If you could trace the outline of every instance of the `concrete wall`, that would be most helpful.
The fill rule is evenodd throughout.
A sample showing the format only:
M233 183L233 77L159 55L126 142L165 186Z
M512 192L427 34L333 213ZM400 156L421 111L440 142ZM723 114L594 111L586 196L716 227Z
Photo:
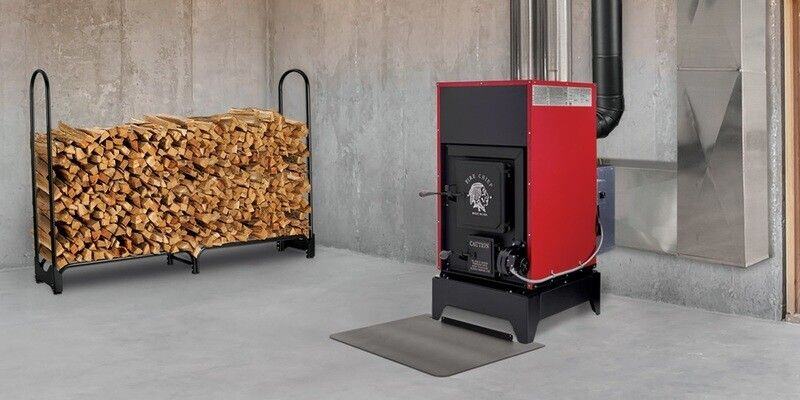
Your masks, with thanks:
M32 259L28 118L28 79L34 68L44 68L50 75L53 99L53 124L60 120L79 126L112 125L149 113L199 114L226 111L229 107L266 106L268 85L267 6L266 0L237 0L221 1L199 0L166 1L152 0L51 0L47 1L3 0L0 4L0 123L5 143L0 148L0 186L3 190L0 202L0 269L31 265ZM39 107L39 131L44 129L44 108ZM43 100L43 91L40 87L36 95Z
M316 229L320 243L398 259L429 262L434 252L435 207L433 198L419 199L417 192L435 188L435 82L444 80L499 79L509 76L508 2L495 0L304 0L273 0L270 5L273 79L288 68L300 67L312 78L312 121ZM287 84L287 111L298 118L304 117L297 107L301 87Z
M317 229L320 243L399 259L432 262L435 214L432 201L418 199L415 192L434 185L435 81L440 80L475 80L507 77L508 19L507 1L313 1L271 0L271 30L273 80L288 67L300 67L308 71L313 81L313 124ZM782 304L782 125L780 61L780 9L778 0L770 0L768 57L770 90L771 259L747 270L621 248L600 257L607 291L719 311L780 319ZM676 162L676 0L625 0L624 7L625 76L627 111L616 133L598 145L601 157L670 162ZM590 0L573 0L574 25L573 62L575 80L591 80ZM299 97L292 100L290 110L297 113Z

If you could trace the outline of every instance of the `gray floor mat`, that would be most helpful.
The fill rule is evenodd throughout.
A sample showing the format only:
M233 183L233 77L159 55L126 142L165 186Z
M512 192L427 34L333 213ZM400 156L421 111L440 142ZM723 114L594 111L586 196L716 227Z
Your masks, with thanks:
M333 334L330 338L437 377L448 377L475 368L544 347L538 343L523 344L504 340L462 328L449 325L433 319L427 314Z

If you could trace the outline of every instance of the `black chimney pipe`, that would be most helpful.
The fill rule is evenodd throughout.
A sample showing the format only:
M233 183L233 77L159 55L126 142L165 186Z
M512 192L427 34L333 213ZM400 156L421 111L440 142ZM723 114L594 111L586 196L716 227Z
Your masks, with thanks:
M592 0L592 32L593 54L593 79L597 87L597 138L605 138L616 128L624 111L622 45L622 0Z

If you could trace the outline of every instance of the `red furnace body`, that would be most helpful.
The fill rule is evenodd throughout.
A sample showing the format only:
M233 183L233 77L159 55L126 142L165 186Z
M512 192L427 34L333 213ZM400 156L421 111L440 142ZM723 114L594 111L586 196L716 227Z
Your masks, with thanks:
M437 208L439 268L450 273L513 285L530 286L510 273L508 267L514 263L514 249L527 257L527 265L520 268L527 279L544 282L547 278L569 271L582 264L591 266L597 238L596 141L596 98L594 85L589 83L557 82L524 80L438 83L437 88L437 171L438 187L442 192Z
M597 270L595 257L604 242L598 207L596 139L605 137L617 127L624 111L622 60L622 0L592 1L592 39L593 83L556 82L537 80L448 82L437 84L437 191L420 193L421 197L437 196L438 262L439 276L432 278L431 318L448 323L453 321L442 315L448 306L509 321L517 341L532 343L539 320L587 302L597 315L601 309L601 273ZM483 333L488 328L457 320L457 326L475 328ZM607 195L603 201L604 210L609 202ZM512 56L512 65L517 65L518 59ZM509 338L501 332L495 336Z

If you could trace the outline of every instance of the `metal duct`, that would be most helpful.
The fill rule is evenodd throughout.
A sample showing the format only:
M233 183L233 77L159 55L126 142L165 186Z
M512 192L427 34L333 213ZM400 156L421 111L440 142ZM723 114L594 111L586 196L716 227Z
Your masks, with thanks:
M571 77L572 53L572 0L511 0L511 79L537 79L559 81L569 81Z
M678 182L677 190L678 234L677 248L679 255L738 266L749 266L769 257L767 100L765 52L766 46L766 2L738 0L721 1L703 0L679 0L677 4L678 88Z
M550 27L548 37L547 80L572 81L572 0L548 0L548 27Z
M548 39L549 32L548 27L547 0L510 0L510 7L511 23L510 27L511 65L511 79L547 79Z
M616 128L624 111L622 44L622 0L592 0L592 33L593 55L593 79L597 86L597 138L605 138Z
M548 79L547 74L548 58L550 54L548 45L549 41L550 30L548 24L548 4L547 0L529 0L526 7L528 24L528 37L527 46L529 50L528 64L529 77L535 79Z
M513 80L517 80L522 78L522 65L520 56L521 48L521 14L520 0L510 0L510 78Z
M651 161L621 160L604 160L615 167L615 233L616 245L654 252L673 255L677 255L677 172L675 163Z

